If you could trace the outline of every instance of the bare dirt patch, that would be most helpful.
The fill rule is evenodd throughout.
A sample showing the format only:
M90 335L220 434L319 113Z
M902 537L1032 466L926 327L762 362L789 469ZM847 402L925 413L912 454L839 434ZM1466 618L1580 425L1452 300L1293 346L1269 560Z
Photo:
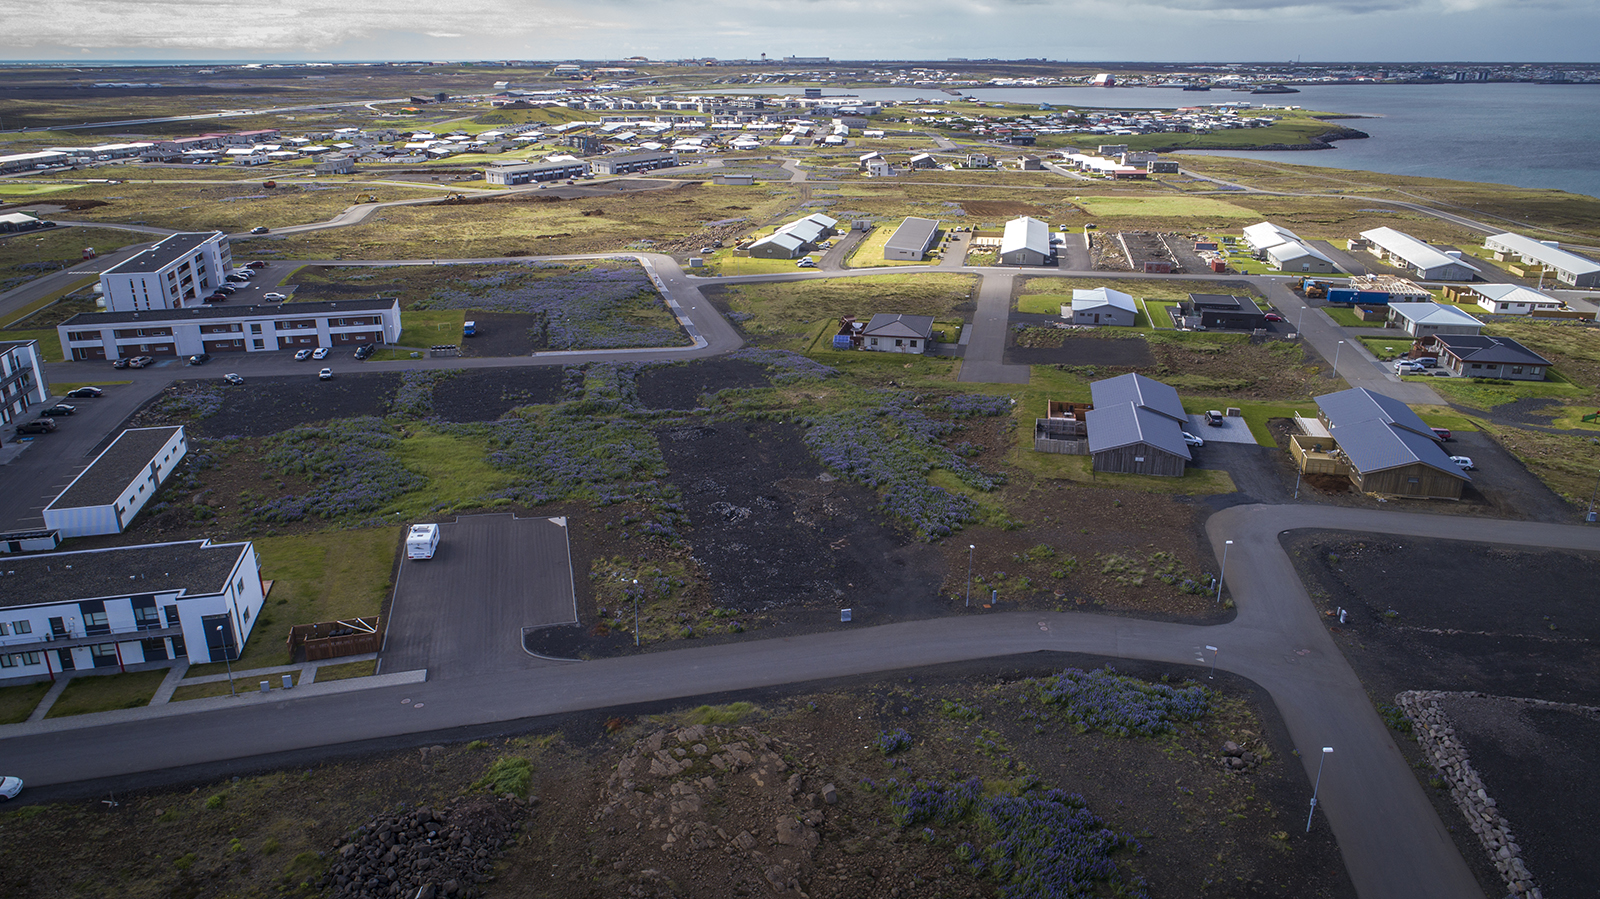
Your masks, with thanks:
M722 360L705 360L676 365L652 367L641 373L637 380L640 400L651 409L690 410L701 407L700 396L728 389L770 387L770 381L762 368L754 363Z
M134 415L132 427L184 424L195 436L218 438L226 436L259 437L274 434L299 425L342 418L384 415L400 382L399 374L373 372L354 374L338 373L332 380L323 381L308 377L251 377L244 385L224 386L219 379L176 382ZM308 360L306 375L314 374L314 361Z
M560 367L519 367L498 369L465 369L436 382L433 389L433 406L437 417L450 422L495 421L514 408L529 405L554 403L560 400L564 374Z

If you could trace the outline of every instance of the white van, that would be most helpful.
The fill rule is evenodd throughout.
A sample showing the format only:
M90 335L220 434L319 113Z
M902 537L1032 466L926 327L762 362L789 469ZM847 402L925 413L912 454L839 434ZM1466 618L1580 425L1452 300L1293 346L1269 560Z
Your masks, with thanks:
M438 524L416 524L411 526L406 540L407 558L413 560L421 560L432 559L440 539L440 529Z

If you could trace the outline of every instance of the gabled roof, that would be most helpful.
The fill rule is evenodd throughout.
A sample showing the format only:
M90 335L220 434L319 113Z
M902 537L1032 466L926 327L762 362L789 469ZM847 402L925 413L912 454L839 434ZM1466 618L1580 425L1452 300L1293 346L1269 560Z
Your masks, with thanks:
M1299 242L1299 238L1292 231L1269 222L1263 222L1244 228L1242 232L1247 242L1253 249L1260 250L1290 241Z
M1431 430L1409 407L1399 401L1363 388L1353 388L1316 398L1316 402L1328 424L1330 433L1355 469L1364 474L1416 463L1421 463L1469 481L1469 477L1449 459Z
M1360 233L1362 237L1392 254L1405 260L1411 265L1424 269L1453 264L1460 265L1471 271L1479 271L1477 267L1459 258L1450 256L1418 239L1389 227L1381 227Z
M1495 302L1510 303L1523 303L1539 305L1561 305L1561 301L1543 294L1535 290L1514 284L1500 283L1490 283L1471 287L1472 291Z
M885 249L894 249L917 253L926 252L938 231L941 221L918 217L907 217L897 228L885 245Z
M1163 383L1135 373L1130 373L1109 379L1093 382L1091 388L1093 403L1096 408L1112 406L1121 403L1128 403L1147 408L1180 424L1186 423L1188 419L1175 389Z
M1331 265L1336 264L1329 257L1306 244L1296 240L1290 240L1267 248L1266 255L1276 263L1309 257L1314 258Z
M1000 254L1002 255L1018 250L1032 250L1048 257L1050 251L1049 226L1044 222L1027 216L1007 221L1000 245Z
M750 245L752 249L762 246L775 245L791 252L797 251L811 242L801 236L790 232L781 231L755 241Z
M870 320L863 332L865 336L894 338L931 339L933 320L931 316L914 315L891 313L876 313Z
M1483 322L1454 306L1447 306L1437 303L1428 302L1424 303L1391 303L1388 308L1396 314L1410 321L1431 326L1466 325L1481 327Z
M1400 401L1364 388L1353 388L1317 397L1316 403L1332 429L1342 425L1367 420L1378 420L1431 438L1432 431L1408 406Z
M1181 425L1169 417L1144 406L1124 402L1102 407L1097 396L1094 408L1086 413L1090 453L1096 453L1142 443L1187 460L1192 458L1184 439Z
M1434 341L1453 355L1466 362L1497 364L1549 366L1551 362L1513 339L1483 335L1436 335Z
M1522 235L1511 233L1502 233L1486 238L1485 247L1491 248L1502 247L1516 253L1523 258L1536 261L1554 268L1578 274L1600 271L1600 263Z
M1107 306L1137 314L1137 308L1131 295L1109 288L1102 287L1088 290L1074 289L1071 306L1074 312L1091 310Z

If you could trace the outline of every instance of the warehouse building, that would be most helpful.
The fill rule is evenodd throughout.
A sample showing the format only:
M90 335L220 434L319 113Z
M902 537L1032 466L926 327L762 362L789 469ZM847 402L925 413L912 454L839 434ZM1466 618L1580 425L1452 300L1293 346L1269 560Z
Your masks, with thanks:
M55 530L64 538L121 533L159 489L171 472L186 455L187 445L183 427L126 429L43 510L45 527Z
M396 343L402 326L398 299L379 298L231 308L217 304L161 313L80 313L57 327L65 356L73 360L112 360L137 356L185 356L203 353L255 352Z
M1095 471L1177 477L1182 477L1191 458L1182 427L1188 420L1176 391L1170 386L1134 373L1091 383L1092 407L1085 413L1089 451Z
M749 245L748 251L751 257L773 259L794 259L813 251L817 243L833 235L838 221L819 212L783 225L773 234L755 241Z
M503 186L516 186L529 183L565 180L581 177L588 173L588 167L581 161L555 162L495 164L489 166L485 172L485 181L489 184Z
M0 341L0 424L10 424L23 418L30 407L48 402L50 393L37 340Z
M1303 273L1330 274L1337 271L1337 265L1332 259L1309 245L1296 241L1287 241L1267 249L1265 253L1266 261L1278 271Z
M1388 227L1361 232L1359 240L1353 241L1351 249L1365 249L1388 264L1411 272L1419 279L1437 281L1470 281L1479 275L1479 269L1462 259L1459 251L1441 251L1412 236Z
M886 242L884 250L884 259L898 261L921 261L936 242L941 221L916 217L907 217Z
M678 166L678 154L672 151L626 153L596 157L588 160L590 170L597 175L623 175Z
M184 658L195 664L236 659L259 616L266 596L255 551L250 542L216 544L207 540L8 557L0 574L0 674L2 680L34 680L68 671L116 667Z
M1600 263L1561 249L1557 243L1540 241L1513 233L1502 233L1487 238L1484 247L1492 252L1496 260L1503 261L1514 259L1527 264L1536 264L1549 270L1558 282L1577 288L1600 288Z
M1128 294L1109 288L1102 287L1088 290L1074 289L1070 306L1062 306L1062 316L1077 325L1097 326L1101 325L1133 327L1136 323L1138 312L1134 299Z
M1006 265L1046 265L1053 259L1049 228L1045 222L1031 217L1021 217L1007 222L1002 236L999 253L999 263Z
M114 313L178 309L201 305L216 287L225 283L225 277L233 268L230 245L226 237L221 231L179 233L168 236L151 247L101 273L100 282L107 312Z

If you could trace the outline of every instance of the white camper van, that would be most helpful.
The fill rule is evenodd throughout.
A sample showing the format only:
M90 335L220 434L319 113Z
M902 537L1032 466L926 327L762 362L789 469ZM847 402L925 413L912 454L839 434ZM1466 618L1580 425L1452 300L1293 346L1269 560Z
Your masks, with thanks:
M416 524L411 526L406 540L407 558L413 560L421 560L432 559L440 539L440 529L438 524Z

